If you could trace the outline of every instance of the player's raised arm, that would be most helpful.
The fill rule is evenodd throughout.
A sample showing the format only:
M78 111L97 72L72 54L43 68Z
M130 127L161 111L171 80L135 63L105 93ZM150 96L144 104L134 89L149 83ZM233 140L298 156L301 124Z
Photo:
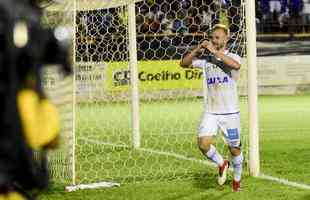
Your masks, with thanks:
M240 69L241 65L240 62L239 62L230 56L229 57L226 53L225 54L227 41L228 41L229 33L228 29L222 25L216 25L214 29L212 35L212 40L203 44L203 48L205 48L206 49L218 59L211 61L213 63L220 66L222 65L229 68L237 70ZM222 61L222 64L218 63L219 59L221 63Z
M182 59L180 63L180 66L184 68L190 68L192 67L192 63L193 59L200 55L202 53L204 46L207 41L205 41L200 44L194 49L186 54Z
M220 59L224 64L227 67L237 70L239 70L241 66L241 64L231 57L230 57L222 52L221 51L217 51L212 54L216 55L214 56Z

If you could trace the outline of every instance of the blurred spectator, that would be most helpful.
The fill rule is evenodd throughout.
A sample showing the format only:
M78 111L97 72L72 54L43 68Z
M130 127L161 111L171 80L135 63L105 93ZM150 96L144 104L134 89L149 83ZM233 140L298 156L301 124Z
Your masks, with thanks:
M280 30L284 31L282 29L284 26L284 24L288 24L289 19L289 15L288 10L287 0L282 0L280 1L281 5L281 9L280 14L278 19L280 27Z
M230 0L221 0L221 8L228 9L230 5Z
M139 13L141 14L145 14L149 12L150 10L150 8L147 4L143 3L145 4L141 4L139 5L138 3L139 9ZM140 3L142 3L141 1Z
M281 11L281 5L280 0L270 0L269 5L270 12L272 20L275 21L277 20Z
M160 5L160 10L164 13L168 13L170 10L170 6L167 2L163 3L163 1Z
M211 8L211 6L204 5L201 10L202 21L201 22L200 31L204 32L208 32L206 31L211 30L212 24L213 19L215 19L215 13Z
M260 0L260 7L262 15L262 20L264 21L268 18L269 12L269 0Z
M279 24L279 31L282 32L287 32L288 28L289 21L290 17L288 11L284 12L286 13L281 13L278 20Z
M187 28L183 20L177 19L175 19L173 23L172 32L175 33L183 33L187 32L188 29Z
M269 8L270 8L269 4L269 0L260 0L259 3L259 7L260 5L259 9L261 13L261 17L259 23L260 21L259 26L260 24L259 29L262 32L270 32L270 28L269 24L270 14Z
M137 26L140 33L150 34L157 33L171 34L172 33L196 33L205 32L209 30L211 26L223 19L220 16L221 13L220 8L226 12L227 12L227 23L229 24L231 32L237 32L242 22L241 11L241 0L221 0L217 1L213 0L159 0L145 1L147 0L137 3ZM310 21L310 0L255 0L256 6L256 17L257 29L259 33L293 32L309 31ZM112 20L111 19L104 21L108 22ZM115 25L115 20L113 22Z
M255 2L255 8L256 24L256 28L258 33L261 33L263 31L262 26L262 13L260 7L261 9L261 1L257 0Z
M197 8L196 8L193 7L188 10L188 16L186 21L189 31L189 33L195 33L199 31L199 25L195 19L196 18L198 17L198 12ZM202 25L201 22L200 25Z
M174 12L170 12L166 14L163 19L161 25L162 32L166 34L170 34L172 33L173 25L175 17L175 16Z
M150 27L154 19L154 14L151 12L148 13L148 14L144 16L144 20L143 23L140 28L140 32L143 33L147 34L151 33Z
M139 15L136 16L136 24L138 28L136 29L139 31L140 31L140 27L144 22L144 16L139 14Z
M180 5L181 8L184 9L189 9L191 7L191 3L190 0L181 0Z
M150 25L150 32L153 33L159 33L161 31L160 28L160 21L159 21L156 19L152 21Z
M304 31L306 32L310 32L310 0L303 0L303 4L302 17L302 22L304 27Z
M270 0L269 3L269 17L268 21L270 26L270 29L268 29L272 32L278 32L279 30L279 18L281 10L281 4L280 0Z
M303 4L303 0L290 0L288 5L289 15L290 16L289 23L289 33L292 33L301 32L301 21L302 21L300 13L302 12Z
M231 3L228 8L228 17L230 26L230 30L232 33L240 31L239 30L241 20L240 11L241 4L241 0L231 0Z
M281 12L281 14L286 13L288 13L288 9L287 0L280 0L281 8L280 14Z
M186 19L188 15L188 14L187 10L183 9L180 9L177 13L177 17L174 21L173 25L172 30L174 33L183 33L188 32L188 28L187 26Z

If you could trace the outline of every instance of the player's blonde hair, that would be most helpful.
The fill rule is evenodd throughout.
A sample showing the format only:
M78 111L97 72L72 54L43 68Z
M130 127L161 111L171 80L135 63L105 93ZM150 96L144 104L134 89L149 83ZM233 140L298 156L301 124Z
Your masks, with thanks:
M212 28L212 32L214 32L216 30L220 29L224 31L224 32L227 36L228 38L230 34L229 28L225 25L223 24L215 24Z

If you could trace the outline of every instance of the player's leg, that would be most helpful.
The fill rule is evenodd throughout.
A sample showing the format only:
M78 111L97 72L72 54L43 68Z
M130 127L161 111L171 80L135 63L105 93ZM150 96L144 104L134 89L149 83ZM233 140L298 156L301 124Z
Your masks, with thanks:
M243 160L244 160L242 152L240 148L235 147L231 147L229 148L232 156L232 163L234 172L233 179L232 188L234 192L236 192L240 190L240 185L242 173L243 167Z
M235 192L240 190L240 183L242 174L243 160L243 155L241 150L240 123L240 115L238 114L233 114L235 115L223 116L222 115L220 122L220 126L223 131L225 138L232 156L233 176L233 191L236 191Z
M216 149L216 148L213 144L213 136L201 136L203 137L198 137L198 146L203 155L205 156L211 161L215 163L219 166L221 166L222 165L224 161L222 156L220 155Z
M217 151L215 146L213 144L213 137L216 135L218 127L217 120L216 116L211 114L205 113L201 121L198 132L198 146L203 155L208 159L216 164L219 168L219 173L218 182L221 186L225 183L227 176L227 172L229 165L229 164L228 160L224 160L221 154Z

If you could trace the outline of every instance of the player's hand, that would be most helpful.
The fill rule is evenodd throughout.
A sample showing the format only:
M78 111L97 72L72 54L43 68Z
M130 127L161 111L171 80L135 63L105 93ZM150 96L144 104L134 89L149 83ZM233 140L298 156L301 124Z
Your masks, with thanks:
M200 48L207 49L207 47L209 43L209 41L208 40L204 40L200 45Z
M214 53L213 54L217 52L217 51L213 44L212 43L212 42L206 40L202 42L200 46L201 46L201 48L207 49L210 53Z

